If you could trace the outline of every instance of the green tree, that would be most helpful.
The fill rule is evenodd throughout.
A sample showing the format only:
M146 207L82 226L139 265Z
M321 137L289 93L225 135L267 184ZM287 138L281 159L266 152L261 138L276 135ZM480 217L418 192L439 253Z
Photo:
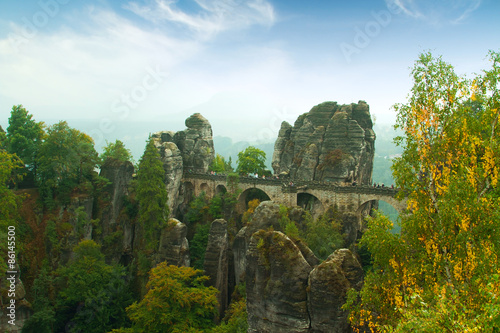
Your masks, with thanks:
M216 156L212 162L209 168L209 171L213 171L217 173L228 173L233 172L233 169L231 165L231 156L227 162L226 162L224 157L220 154L216 154Z
M198 223L195 227L196 231L190 243L189 252L190 252L191 266L196 269L203 269L206 250L211 223L207 222L202 223Z
M123 267L105 264L104 256L100 250L100 246L91 240L82 240L74 249L75 257L65 266L59 269L59 274L63 280L63 287L59 294L56 306L56 330L71 321L74 332L106 332L114 328L121 327L127 323L125 308L133 302L125 278L126 273Z
M157 240L152 238L160 231L162 227L166 225L169 213L169 209L167 203L168 196L165 184L165 173L158 149L155 147L153 139L151 137L146 146L145 151L139 163L137 178L136 197L139 205L138 220L144 231L147 249L154 249L157 245Z
M246 295L245 284L239 284L235 286L235 290L231 296L231 304L226 312L222 322L216 327L209 331L211 333L246 333L248 330L247 314L246 301Z
M6 134L2 127L0 125L0 150L7 150L8 148L8 143Z
M406 195L409 213L400 218L401 235L391 235L392 223L382 216L372 219L361 241L372 254L373 269L367 276L360 295L361 303L354 302L355 296L353 292L346 308L351 308L351 322L360 325L366 324L375 329L397 332L461 332L466 331L497 332L500 328L500 283L497 275L500 270L500 204L500 191L498 184L500 169L500 138L499 131L500 109L500 53L490 52L491 68L471 79L456 75L452 66L428 53L421 54L412 71L414 83L407 103L394 105L397 112L397 126L405 132L396 142L404 148L402 156L395 161L392 168L396 183Z
M47 202L51 201L55 193L64 203L69 199L69 195L77 186L81 185L82 190L89 191L89 185L96 174L95 169L99 162L98 154L94 148L94 143L91 137L84 133L69 127L65 121L62 121L49 127L46 139L41 146L39 152L38 183Z
M250 173L255 174L256 173L260 175L263 174L266 168L265 164L266 158L265 152L259 149L252 146L248 146L244 151L238 153L237 167L236 171L240 174L246 175Z
M54 278L49 269L47 262L45 261L33 284L31 291L31 295L33 298L32 305L34 313L24 324L22 329L22 333L50 333L54 331L55 313L52 294L54 290Z
M113 333L133 333L137 332L164 333L198 332L205 331L214 326L213 321L217 311L217 301L216 296L218 291L213 287L206 287L204 283L209 278L202 275L202 271L187 267L179 267L163 262L151 270L147 286L148 292L140 302L136 302L127 308L127 314L132 322L132 328L114 330Z
M8 149L10 153L14 153L21 158L24 163L27 167L33 173L36 178L37 164L37 156L45 134L43 122L36 122L31 114L21 105L16 106L13 106L9 120L9 125L7 129Z
M313 252L319 259L324 260L343 244L343 239L341 231L341 217L338 211L332 207L329 207L325 213L324 213L315 220L314 220L309 213L306 219L304 235L303 237L306 243Z
M113 143L109 141L105 147L104 146L104 151L101 156L102 161L105 162L108 160L113 161L117 161L121 162L132 161L132 155L129 149L125 148L124 142L117 140Z

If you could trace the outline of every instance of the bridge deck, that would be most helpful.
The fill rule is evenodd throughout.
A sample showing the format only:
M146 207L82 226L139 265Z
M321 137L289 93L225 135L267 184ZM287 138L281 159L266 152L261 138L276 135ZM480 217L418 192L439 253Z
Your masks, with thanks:
M351 193L368 194L394 197L400 190L396 188L386 187L377 187L366 185L343 185L332 183L316 181L301 181L285 179L241 177L239 179L240 184L246 184L281 187L283 192L296 192L302 190L311 189L324 190L339 193ZM185 173L183 179L185 181L192 179L206 180L225 184L227 179L227 175L198 174L200 173Z

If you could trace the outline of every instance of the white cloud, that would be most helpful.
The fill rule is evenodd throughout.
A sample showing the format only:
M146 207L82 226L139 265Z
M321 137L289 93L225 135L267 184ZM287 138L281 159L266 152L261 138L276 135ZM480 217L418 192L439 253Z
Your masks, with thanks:
M271 4L265 0L252 0L248 1L242 0L194 0L200 9L198 13L187 13L177 8L176 2L169 0L157 0L150 6L140 5L134 1L129 3L124 7L145 19L156 23L173 22L191 30L199 37L206 39L211 38L218 33L232 29L242 29L254 25L262 25L269 26L273 24L276 19L274 10Z
M132 22L112 12L92 9L84 13L79 13L79 17L71 17L79 29L64 28L54 32L39 31L36 36L15 47L9 39L0 40L0 71L2 75L0 82L0 89L3 95L20 103L53 106L52 110L46 110L53 115L66 118L99 114L108 109L115 98L141 84L147 72L147 68L160 68L164 71L168 71L175 66L198 52L200 45L195 41L176 39L155 30L145 30L138 27ZM85 113L77 113L85 109Z
M438 1L432 0L386 0L387 6L412 18L427 22L428 24L437 25L458 24L462 22L481 5L481 0L442 0Z
M0 40L0 110L8 111L15 104L22 104L32 112L37 120L80 119L111 121L117 127L120 122L157 119L170 122L184 116L186 111L209 100L215 95L233 89L250 89L258 87L263 91L262 72L270 73L274 70L261 64L276 64L275 70L279 72L281 55L272 53L265 48L253 50L255 57L246 58L255 61L247 67L243 61L238 61L240 52L235 50L234 59L213 49L207 60L206 28L210 37L215 37L218 32L230 29L244 29L256 24L273 24L274 10L266 1L256 0L247 2L227 1L198 1L201 11L195 15L184 13L173 7L172 3L158 2L154 6L164 6L161 14L170 18L169 23L175 22L182 25L183 31L195 32L189 39L183 34L176 34L162 24L145 25L121 16L114 12L96 7L87 7L85 11L64 13L53 19L66 24L54 29L38 29L32 38L23 38L21 45L8 37ZM157 86L153 80L147 78L151 70L164 71L170 75ZM123 96L135 93L140 100L136 98L126 112L114 112L124 107ZM23 27L11 22L11 34L23 37ZM145 82L150 85L155 85L155 89L148 90L144 99L142 95ZM207 63L215 60L220 66L220 71L214 71ZM140 7L144 15L148 16L146 7ZM159 8L151 7L151 14Z

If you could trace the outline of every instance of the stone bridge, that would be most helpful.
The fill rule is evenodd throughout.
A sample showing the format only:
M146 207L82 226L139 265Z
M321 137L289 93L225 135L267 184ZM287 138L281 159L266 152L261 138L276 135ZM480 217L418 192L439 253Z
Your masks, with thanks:
M395 197L399 190L386 187L378 188L370 186L345 186L320 182L293 181L293 183L289 180L240 177L238 186L241 192L239 196L239 212L244 211L249 201L255 198L270 200L288 206L299 206L317 212L322 212L330 206L336 206L342 212L354 212L360 217L367 207L371 207L370 203L381 200L387 202L400 213L406 209L406 200L399 201ZM204 191L209 199L221 192L227 192L227 180L225 175L218 175L185 173L183 177L184 188L197 197Z

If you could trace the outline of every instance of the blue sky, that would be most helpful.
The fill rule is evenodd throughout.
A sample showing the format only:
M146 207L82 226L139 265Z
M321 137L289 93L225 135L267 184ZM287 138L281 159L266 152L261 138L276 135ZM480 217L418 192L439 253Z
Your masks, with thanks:
M59 120L66 120L75 127L84 120L94 125L86 128L100 146L104 140L146 140L149 131L184 129L184 119L195 112L200 112L211 122L215 135L228 136L236 140L254 141L271 139L277 135L282 120L293 122L297 116L324 101L336 101L342 104L366 100L378 124L393 123L396 116L390 106L404 101L412 84L409 69L422 51L430 50L455 66L459 73L468 74L487 68L487 50L500 50L500 3L496 0L378 0L374 1L266 0L148 0L126 1L98 0L25 0L4 2L0 6L0 123L5 129L12 105L22 104L39 120L51 124Z

